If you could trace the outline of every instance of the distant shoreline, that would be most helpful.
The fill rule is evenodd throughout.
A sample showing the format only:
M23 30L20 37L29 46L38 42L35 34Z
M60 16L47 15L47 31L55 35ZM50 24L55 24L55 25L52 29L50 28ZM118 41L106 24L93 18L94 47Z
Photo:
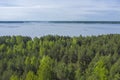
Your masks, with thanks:
M78 23L82 24L80 23L87 24L120 24L120 21L0 21L0 23L77 23L80 24Z

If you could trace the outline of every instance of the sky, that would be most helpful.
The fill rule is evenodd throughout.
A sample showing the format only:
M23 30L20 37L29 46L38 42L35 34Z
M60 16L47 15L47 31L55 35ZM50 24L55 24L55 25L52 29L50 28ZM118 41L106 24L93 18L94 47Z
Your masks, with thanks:
M20 20L27 21L120 21L120 0L0 0L0 21L22 21Z

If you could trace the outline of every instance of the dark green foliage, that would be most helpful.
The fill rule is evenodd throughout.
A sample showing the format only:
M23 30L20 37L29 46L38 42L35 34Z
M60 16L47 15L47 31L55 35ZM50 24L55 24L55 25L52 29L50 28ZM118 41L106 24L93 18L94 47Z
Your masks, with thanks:
M31 39L30 37L14 36L4 36L0 37L0 80L120 80L120 34L111 34L109 35L105 35L86 37L79 36L79 37L58 36L54 36L50 35L39 38L35 37L37 38Z

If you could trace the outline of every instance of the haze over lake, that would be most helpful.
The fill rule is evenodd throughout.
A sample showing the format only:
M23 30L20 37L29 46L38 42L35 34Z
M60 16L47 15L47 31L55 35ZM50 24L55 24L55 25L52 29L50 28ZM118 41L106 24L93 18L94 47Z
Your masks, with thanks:
M57 23L41 22L32 22L16 23L9 23L5 22L7 23L0 23L0 36L5 36L20 35L25 36L36 37L40 37L42 36L51 34L52 35L70 36L77 36L81 35L86 36L96 35L109 34L120 34L120 24L113 24L105 23L107 24L91 23L93 24L87 23Z

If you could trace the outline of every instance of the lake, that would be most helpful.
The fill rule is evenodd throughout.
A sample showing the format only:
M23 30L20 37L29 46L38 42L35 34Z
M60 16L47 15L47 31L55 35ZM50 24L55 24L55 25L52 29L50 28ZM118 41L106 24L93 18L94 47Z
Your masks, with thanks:
M35 37L39 37L51 34L51 35L72 36L70 37L75 36L80 36L78 35L88 36L95 35L110 34L120 34L120 24L113 24L105 23L107 24L91 23L93 24L87 23L57 23L41 22L32 22L16 23L12 22L14 23L2 23L1 21L0 26L0 36L6 36L19 35L26 36Z

